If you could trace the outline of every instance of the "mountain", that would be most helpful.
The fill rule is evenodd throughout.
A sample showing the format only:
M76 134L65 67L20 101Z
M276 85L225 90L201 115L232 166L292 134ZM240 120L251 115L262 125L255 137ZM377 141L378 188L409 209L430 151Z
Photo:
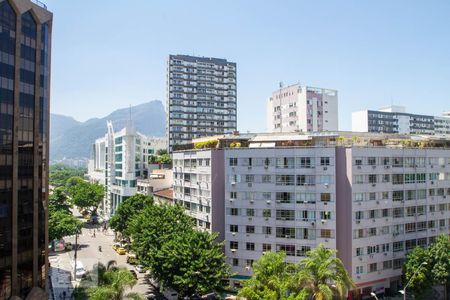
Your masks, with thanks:
M77 159L90 157L92 146L96 139L105 135L107 131L106 121L111 120L115 131L122 129L127 123L130 117L130 108L122 108L114 111L104 118L96 118L90 119L84 122L80 122L70 117L56 114L51 114L50 119L50 161L59 160L65 158ZM165 111L161 101L156 100L131 107L131 118L136 129L143 134L158 137L164 136L165 132Z

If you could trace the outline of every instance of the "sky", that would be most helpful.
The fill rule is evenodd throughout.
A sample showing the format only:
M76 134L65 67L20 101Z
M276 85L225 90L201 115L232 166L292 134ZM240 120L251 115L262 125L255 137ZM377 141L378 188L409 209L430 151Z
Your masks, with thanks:
M80 121L95 117L104 117L115 109L122 108L156 99L165 102L166 92L166 61L170 53L224 58L237 63L238 129L242 132L265 132L266 100L282 81L286 85L297 83L339 90L339 130L351 130L351 112L366 109L375 109L392 104L407 106L407 112L438 115L450 108L450 1L379 0L375 1L313 0L308 1L256 0L184 0L174 1L130 0L126 1L86 0L69 1L46 0L47 7L53 14L51 112L71 116Z

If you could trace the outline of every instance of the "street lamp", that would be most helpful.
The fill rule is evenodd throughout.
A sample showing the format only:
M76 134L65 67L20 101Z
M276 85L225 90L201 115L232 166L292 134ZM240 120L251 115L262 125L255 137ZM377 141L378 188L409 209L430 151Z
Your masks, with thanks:
M376 293L372 292L369 294L374 298L376 299L374 300L379 300L377 297Z
M403 299L406 300L406 288L408 287L412 280L415 276L419 270L423 265L427 265L427 262L422 262L416 270L413 275L403 289L404 290L399 290L399 292L403 295Z

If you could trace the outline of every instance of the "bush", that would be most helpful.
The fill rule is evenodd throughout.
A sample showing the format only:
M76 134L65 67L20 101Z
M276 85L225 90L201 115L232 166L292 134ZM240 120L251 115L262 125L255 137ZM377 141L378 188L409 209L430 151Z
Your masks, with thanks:
M217 146L218 142L217 140L207 140L209 141L198 142L194 144L194 149L206 149L215 148Z

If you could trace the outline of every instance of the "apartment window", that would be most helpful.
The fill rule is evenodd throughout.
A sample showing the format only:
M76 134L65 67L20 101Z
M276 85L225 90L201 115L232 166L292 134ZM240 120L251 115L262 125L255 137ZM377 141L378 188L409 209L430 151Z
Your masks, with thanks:
M369 273L376 272L377 270L377 263L373 263L369 264Z
M286 255L289 256L295 256L295 245L289 245L277 244L276 247L277 247L277 251L282 251L286 252Z
M376 228L370 228L366 230L368 231L367 232L368 236L375 236L376 234Z
M295 218L295 211L293 210L277 210L276 213L276 219L279 220L294 220Z
M237 166L238 164L238 159L236 158L230 158L229 161L229 165L232 166Z
M246 228L246 233L249 234L254 234L255 232L255 226L249 225L247 225Z
M356 201L364 201L364 193L356 193L354 194L355 200Z
M237 192L230 192L230 199L237 199Z
M297 193L296 196L296 202L300 204L301 203L315 203L316 201L316 194L312 193Z
M237 258L233 258L232 261L232 265L235 266L239 266L239 259Z
M254 251L255 249L255 244L251 242L247 242L246 245L246 250L249 251Z
M361 158L357 158L356 160L355 158L355 165L357 166L361 166L362 164L362 159Z
M281 238L295 238L295 228L285 227L277 227L276 230L276 237Z
M313 159L310 157L300 157L300 168L313 168L314 166L314 159Z
M294 175L276 175L276 185L287 186L294 185L295 179Z
M416 190L407 190L406 193L406 200L415 200L416 198Z
M382 164L385 165L389 165L390 163L390 158L388 157L383 157L382 160Z
M364 182L364 175L355 175L354 178L354 183L357 184L363 184Z
M331 238L331 230L329 229L321 229L320 232L320 237L323 238Z
M276 200L282 203L292 203L292 201L294 198L294 193L286 192L277 192L276 195Z
M382 209L382 217L384 218L389 217L389 209Z
M390 174L384 174L381 176L382 180L383 183L387 183L390 182Z
M272 227L264 226L263 225L262 230L263 234L267 235L271 235L272 233Z
M271 175L262 175L262 183L270 183L272 182L271 179L272 178Z
M362 247L358 247L357 249L356 247L356 256L360 256L364 255L363 252L363 248Z
M404 176L404 180L406 184L415 183L416 181L416 174L405 174Z
M405 225L405 232L408 233L415 232L416 230L416 223L408 223L406 224Z
M383 261L383 270L390 269L392 269L392 260L386 260L388 261Z
M230 208L230 215L234 216L238 216L239 214L239 209L237 208Z
M427 229L427 222L425 221L420 221L422 222L418 222L417 225L417 231L423 231Z
M245 174L245 179L246 183L253 183L254 181L254 175L247 174L246 176Z
M408 207L406 208L407 216L412 217L410 216L415 216L416 212L416 207L414 206L410 207Z
M364 273L363 268L363 266L356 266L356 274L363 274Z
M237 233L238 231L238 225L230 225L230 232L232 232Z
M404 259L402 258L398 258L400 259L394 259L393 262L393 269L401 269L404 263Z
M297 249L297 256L306 256L307 252L308 252L312 249L311 248L310 246L298 246Z
M393 160L392 164L393 166L394 167L403 167L403 158L401 157L393 157L392 161Z
M417 240L417 246L419 246L425 248L427 245L427 238L420 238L418 239Z
M394 208L393 211L393 218L400 218L404 216L404 209L402 208Z
M362 211L356 211L355 214L355 219L358 220L364 219L364 212Z
M397 252L405 250L404 249L404 242L402 241L397 241L399 242L394 242L393 245L393 252Z
M376 157L368 157L368 165L376 165Z
M321 193L320 196L321 201L323 202L327 202L331 201L331 194L329 193Z
M287 168L291 169L295 167L295 158L293 157L284 157L280 158L277 158L276 163L276 167L279 168Z
M262 251L265 252L270 252L272 248L271 245L272 244L268 244L264 243L262 245Z
M320 214L321 220L327 220L331 219L331 212L329 211L321 211Z
M246 215L249 217L254 217L255 213L255 210L253 208L250 208L246 209Z
M382 252L389 252L390 244L388 243L384 244L382 244Z
M297 185L302 186L311 186L315 185L315 176L313 175L297 175Z
M271 210L269 209L263 209L263 217L267 218L271 217Z
M367 254L379 253L379 245L374 245L376 246L368 246L367 249Z
M410 240L406 240L405 245L406 250L411 250L415 248L417 244L417 240L416 239L412 239Z
M232 249L237 250L238 248L239 243L236 241L230 241L230 249Z
M403 180L404 178L403 174L393 174L392 177L392 184L403 184Z
M404 191L393 191L392 197L393 199L393 201L400 201L404 200Z
M424 173L420 173L416 174L416 182L419 183L425 183L426 181L426 174Z
M329 166L330 164L330 158L328 157L321 157L320 160L320 165L323 166Z
M436 206L434 205L429 205L429 212L435 212L436 210Z

